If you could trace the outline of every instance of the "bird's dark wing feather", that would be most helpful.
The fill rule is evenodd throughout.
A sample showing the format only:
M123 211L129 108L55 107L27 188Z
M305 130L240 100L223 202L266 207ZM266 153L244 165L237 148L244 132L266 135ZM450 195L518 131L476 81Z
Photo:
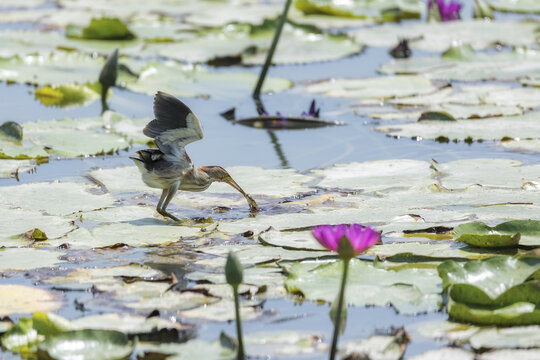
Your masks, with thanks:
M155 95L153 108L155 119L149 122L143 130L143 133L147 136L157 140L156 142L159 147L180 146L182 147L194 141L202 139L203 135L201 127L198 119L187 106L175 97L163 92L159 92Z

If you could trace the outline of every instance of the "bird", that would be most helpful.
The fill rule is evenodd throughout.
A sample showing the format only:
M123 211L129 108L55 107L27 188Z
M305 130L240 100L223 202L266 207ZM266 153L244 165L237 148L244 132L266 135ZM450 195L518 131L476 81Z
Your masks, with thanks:
M164 92L158 91L154 98L153 109L155 118L148 123L143 130L143 134L153 139L157 149L144 149L135 152L139 157L131 157L141 173L143 182L150 187L163 189L156 208L158 213L175 221L180 222L178 218L168 212L166 208L178 190L197 192L204 191L214 182L223 182L229 184L238 191L246 198L252 214L257 214L258 206L251 196L246 193L233 179L225 169L219 166L204 166L196 168L185 150L186 145L203 138L203 132L199 121L190 108L177 98Z

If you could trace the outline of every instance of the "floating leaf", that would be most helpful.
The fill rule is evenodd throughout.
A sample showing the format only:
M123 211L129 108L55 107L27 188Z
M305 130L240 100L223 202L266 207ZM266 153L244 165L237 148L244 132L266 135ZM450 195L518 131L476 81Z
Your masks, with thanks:
M221 59L235 56L237 62L248 64L260 64L264 63L266 52L270 45L277 20L265 20L261 26L255 27L245 24L229 24L221 28L204 32L198 37L180 42L168 44L166 43L160 44L158 52L161 56L181 61L196 62L217 62ZM334 60L360 52L362 47L345 36L339 35L324 34L307 27L286 24L272 61L277 64L296 63L305 63ZM325 51L321 52L322 47Z
M380 99L418 95L423 95L435 92L438 88L431 81L424 77L413 75L403 75L356 79L333 79L310 84L306 86L306 91L310 93L322 93L332 97L340 97L360 99Z
M540 301L540 286L537 281L524 282L540 268L540 259L530 258L493 257L483 260L470 261L464 264L457 263L452 260L447 260L438 266L438 271L443 281L443 291L449 291L450 295L455 301L473 305L489 305L506 306L523 301L532 300L536 302Z
M413 360L441 360L450 359L475 360L475 354L469 351L462 349L454 347L445 347L435 350L430 350L426 351L419 355L414 356L409 359Z
M390 271L376 268L368 262L354 259L350 264L350 275L347 285L347 295L346 300L348 304L357 306L370 305L377 305L382 306L392 304L400 313L414 314L420 312L438 310L441 299L438 294L439 282L433 269L407 269L399 271ZM320 300L328 302L333 301L338 290L342 267L340 262L334 261L317 266L317 263L303 262L293 264L288 270L289 276L285 283L289 292L294 293L300 292L306 299L314 301Z
M57 335L45 337L46 339L38 345L39 350L46 353L53 359L65 359L75 357L82 360L114 360L127 358L132 353L133 348L125 334L117 331L107 330L80 330L78 331L68 331Z
M53 311L58 309L62 304L53 293L39 288L13 284L2 284L0 287L0 316L6 316L14 314L32 313L38 311ZM0 259L2 256L0 251L0 253ZM24 254L19 253L19 256ZM24 255L29 255L28 253Z
M525 327L499 328L482 328L469 339L469 342L474 349L496 349L512 347L513 348L529 348L536 347L540 340L540 326L527 326Z
M101 18L92 18L88 26L81 28L74 25L68 25L66 29L66 35L70 38L97 40L129 40L134 38L134 35L119 18L103 17Z
M487 325L508 326L540 324L540 311L536 308L534 303L522 302L518 302L504 307L494 308L488 308L484 306L474 306L456 302L449 298L447 307L449 315L454 319L462 322L483 325Z
M49 251L30 248L5 248L0 251L0 272L15 270L30 270L45 267L53 267L62 262L59 258L64 254L60 252ZM35 297L35 299L39 299L39 297Z
M363 357L370 359L374 359L397 360L401 359L406 349L406 344L400 343L397 340L395 336L381 335L374 335L360 341L351 341L344 344L339 352L343 354L343 358L361 359Z
M28 160L12 160L2 159L0 162L0 178L7 177L5 178L15 177L19 173L30 172L35 169L36 165L34 161Z
M424 5L420 1L410 0L404 1L394 0L390 1L382 0L373 1L357 0L345 2L334 0L300 0L295 2L295 7L299 10L306 14L321 14L335 16L357 18L374 18L380 21L398 21L402 19L419 18L422 14Z
M431 52L447 50L455 42L469 43L476 51L492 47L496 44L504 44L510 46L528 46L534 43L535 31L537 25L533 22L519 21L491 22L481 19L467 20L444 22L422 22L412 23L405 27L388 23L378 27L375 32L370 28L364 28L353 32L353 36L359 42L368 46L391 47L401 38L416 39L410 42L411 47Z
M492 227L482 223L469 223L460 225L454 229L454 232L456 241L463 241L473 246L482 247L511 247L519 245L517 244L528 246L540 246L540 222L533 220L515 220L513 221L505 222Z
M221 72L217 73L211 72L205 68L199 66L195 67L188 65L184 65L173 62L161 62L159 63L149 63L142 71L140 77L136 80L131 80L126 83L126 87L133 91L154 95L159 90L164 91L179 97L200 96L215 96L223 99L232 97L236 98L241 95L250 93L257 79L257 75L251 73L241 72ZM279 78L267 78L262 92L275 91L283 91L291 86L291 82L287 80Z
M35 96L43 105L48 106L68 107L69 106L86 104L99 98L99 95L92 89L85 86L75 85L62 85L54 87L46 86L35 90Z
M77 211L86 211L113 206L114 199L109 194L95 195L90 192L100 189L95 186L89 186L81 183L57 182L44 182L42 183L30 183L14 186L8 186L0 187L0 203L11 206L16 206L25 209L39 210L44 211L50 214L65 215L73 213Z

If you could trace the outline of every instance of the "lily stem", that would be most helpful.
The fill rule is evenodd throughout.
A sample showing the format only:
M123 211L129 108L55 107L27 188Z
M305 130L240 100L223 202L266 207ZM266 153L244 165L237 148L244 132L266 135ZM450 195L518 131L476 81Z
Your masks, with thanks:
M341 325L341 315L343 308L344 301L345 295L345 288L348 274L348 270L350 259L344 259L343 262L344 263L340 291L338 300L338 304L337 311L335 315L333 339L332 340L332 344L330 352L330 360L334 360L336 355L337 347L337 343Z
M233 287L233 293L235 305L236 324L237 334L238 345L237 360L244 360L245 358L244 348L243 341L241 324L240 311L239 302L238 285L234 286Z
M256 99L260 98L260 93L269 67L270 67L272 61L273 55L277 46L285 21L286 23L287 14L291 4L292 0L287 0L284 6L284 8L278 24L276 28L271 46L268 53L264 64L258 79L258 81L252 96Z

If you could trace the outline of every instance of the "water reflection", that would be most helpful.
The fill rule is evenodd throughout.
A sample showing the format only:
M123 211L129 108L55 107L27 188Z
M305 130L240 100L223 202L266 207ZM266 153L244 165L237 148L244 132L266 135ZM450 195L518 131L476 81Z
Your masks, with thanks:
M284 153L277 137L274 131L270 130L267 130L268 135L269 134L271 142L272 143L277 155L280 160L281 167L284 168L290 168L289 162L286 157Z

